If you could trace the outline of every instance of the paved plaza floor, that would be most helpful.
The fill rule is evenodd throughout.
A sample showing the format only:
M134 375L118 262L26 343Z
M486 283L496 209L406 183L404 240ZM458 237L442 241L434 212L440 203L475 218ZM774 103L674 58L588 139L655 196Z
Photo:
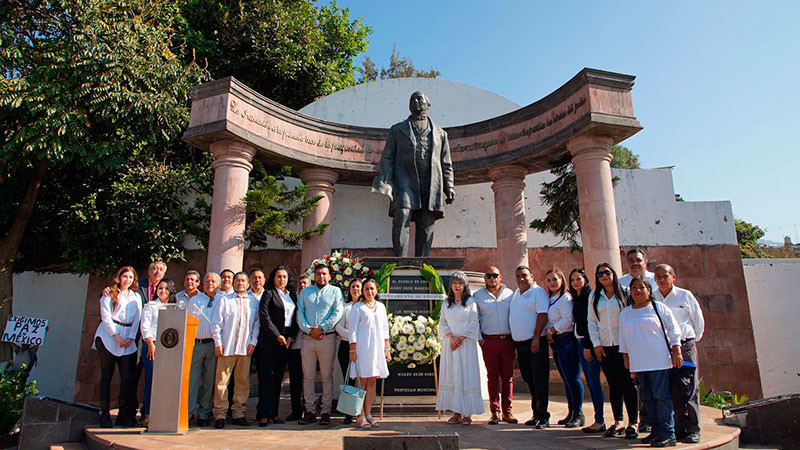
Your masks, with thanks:
M430 417L410 416L386 416L378 429L360 430L351 425L341 425L341 419L334 416L333 425L321 427L318 423L302 426L295 422L261 428L254 426L244 428L228 424L225 429L194 428L184 436L142 434L142 429L87 429L88 448L141 449L274 449L289 450L310 449L321 450L342 448L342 436L446 434L458 433L461 448L474 449L528 449L532 448L553 449L617 449L649 447L632 440L599 437L582 433L579 429L568 429L558 426L542 430L535 430L522 424L513 425L503 424L491 426L487 424L489 413L474 417L474 423L469 426L447 424L445 415L440 421L433 411ZM724 445L737 437L740 429L721 425L721 411L703 406L702 429L702 442L698 444L679 444L679 449L738 448ZM566 415L567 407L564 397L555 397L550 404L550 411L554 422ZM529 400L518 398L513 403L514 415L522 422L530 418ZM591 403L584 404L588 425L593 413ZM248 418L254 418L255 399L250 400ZM607 404L605 415L610 418L611 412Z

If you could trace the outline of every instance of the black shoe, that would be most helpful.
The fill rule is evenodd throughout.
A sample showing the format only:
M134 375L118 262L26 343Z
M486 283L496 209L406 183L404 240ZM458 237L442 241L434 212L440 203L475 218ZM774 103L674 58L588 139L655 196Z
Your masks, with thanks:
M488 425L496 425L500 423L500 419L496 413L493 413L488 423Z
M636 439L640 436L639 435L638 429L632 426L628 426L625 430L625 439L630 439L628 440Z
M223 418L219 419L218 419L215 421L214 428L219 429L223 429L225 426L225 419Z
M352 424L353 420L353 417L349 415L345 415L342 423L346 425L351 424Z
M279 418L281 417L276 416L270 419L270 421L275 424L282 424L286 423L284 421Z
M330 413L323 413L321 416L320 422L318 423L323 426L330 425L331 423Z
M564 425L571 421L573 417L573 415L572 411L570 411L567 416L557 422L558 425Z
M541 420L538 420L536 426L535 424L535 429L542 429L547 428L550 426L549 419L540 419Z
M574 428L581 427L586 424L585 423L585 417L582 412L573 415L572 419L566 423L565 422L565 427L568 428Z
M606 430L603 435L605 437L614 437L617 435L619 431L625 431L621 428L617 428L616 426L612 425L606 429Z
M103 411L100 416L100 420L99 423L100 427L105 428L113 428L113 424L111 420L110 415L108 411Z
M606 431L606 427L604 424L599 427L594 429L590 426L582 428L582 432L589 434L597 434L602 433Z
M241 418L237 418L233 419L233 424L238 426L247 427L251 425L249 421L244 417L239 417Z
M115 424L115 426L120 427L132 427L136 425L135 420L130 416L124 413L118 413Z
M656 436L652 434L650 434L644 438L643 438L639 441L643 444L650 444L655 440Z
M299 424L304 425L310 424L316 422L316 415L310 412L306 412L302 418L298 421Z
M673 438L668 438L670 439L666 439L656 440L652 441L650 445L652 447L668 447L675 446L677 445L677 441Z
M698 433L689 433L681 441L685 443L699 443L700 441L700 434Z
M524 424L527 426L536 426L539 420L533 417L532 418L525 422Z
M270 422L266 419L259 419L258 424L259 427L267 427L269 423Z
M303 416L302 412L293 412L284 420L287 422L300 420Z
M209 426L209 420L207 419L197 419L196 423L198 427L205 427Z

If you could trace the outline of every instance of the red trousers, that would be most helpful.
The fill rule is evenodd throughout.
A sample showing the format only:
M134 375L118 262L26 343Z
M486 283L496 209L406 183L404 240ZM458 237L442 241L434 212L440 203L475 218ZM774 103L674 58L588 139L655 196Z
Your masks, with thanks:
M509 336L505 339L499 339L488 336L484 338L482 349L487 374L491 413L496 414L506 414L511 413L513 393L513 375L516 353L514 341ZM502 392L502 411L500 395L498 391ZM498 389L498 378L500 382L500 389Z

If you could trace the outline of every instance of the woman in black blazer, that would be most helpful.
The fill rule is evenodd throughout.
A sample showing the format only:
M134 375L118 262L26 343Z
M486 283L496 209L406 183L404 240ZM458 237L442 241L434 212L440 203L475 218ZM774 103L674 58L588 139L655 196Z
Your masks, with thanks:
M267 426L269 421L280 424L284 422L278 417L281 387L291 345L297 335L298 329L296 318L297 297L295 291L295 280L290 268L284 264L274 268L267 279L267 285L260 302L259 314L260 318L260 329L256 353L259 384L258 388L259 400L257 406L257 418L261 427Z

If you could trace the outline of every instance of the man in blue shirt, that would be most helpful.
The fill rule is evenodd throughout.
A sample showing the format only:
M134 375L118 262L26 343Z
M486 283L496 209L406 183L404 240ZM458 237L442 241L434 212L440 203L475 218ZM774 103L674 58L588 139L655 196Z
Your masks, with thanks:
M316 421L316 416L313 410L317 397L315 391L316 366L319 361L323 389L322 396L320 425L330 425L330 414L333 397L333 370L337 352L335 325L341 318L344 308L343 295L339 288L329 284L331 275L328 267L324 265L317 265L314 274L315 285L305 288L299 295L297 307L297 320L302 334L301 351L303 374L303 383L306 412L299 424L309 424Z

